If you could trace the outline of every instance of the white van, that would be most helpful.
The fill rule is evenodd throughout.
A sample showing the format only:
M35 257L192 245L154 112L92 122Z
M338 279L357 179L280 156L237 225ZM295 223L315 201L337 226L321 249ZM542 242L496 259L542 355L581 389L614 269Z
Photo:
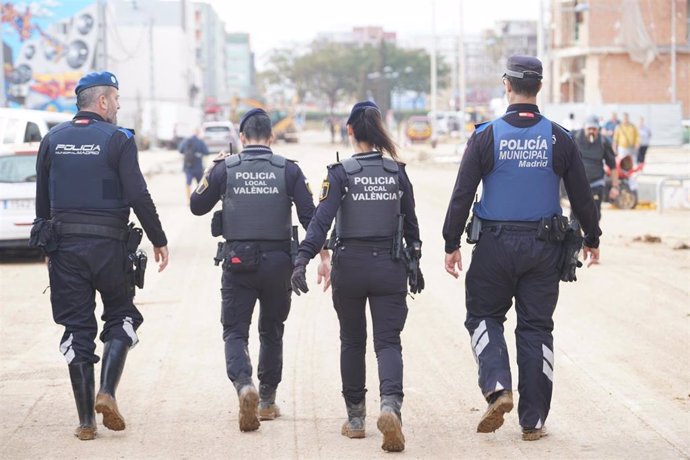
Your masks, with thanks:
M63 122L71 120L74 114L47 111L7 108L0 108L0 144L17 144L40 141L51 128Z

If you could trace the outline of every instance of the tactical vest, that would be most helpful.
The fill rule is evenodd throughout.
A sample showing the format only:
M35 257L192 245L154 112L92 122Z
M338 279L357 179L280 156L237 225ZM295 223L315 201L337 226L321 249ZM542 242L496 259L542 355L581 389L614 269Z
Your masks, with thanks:
M494 165L492 171L483 178L483 188L481 200L474 205L474 214L483 219L501 221L537 221L544 217L561 214L559 195L559 185L560 177L553 171L553 158L552 123L544 117L536 124L527 128L516 128L500 118L492 121L494 146Z
M594 142L589 143L586 134L582 131L578 131L576 134L577 144L582 155L582 160L585 168L585 172L588 180L591 183L603 178L605 173L604 174L603 162L605 151L604 141L601 135L597 136Z
M292 211L292 199L287 195L286 176L286 158L271 154L261 154L255 155L237 154L226 157L225 162L227 175L226 192L223 198L223 235L226 240L277 240L286 241L291 239Z
M123 196L118 171L108 164L108 145L112 136L119 130L129 137L133 136L130 132L106 122L90 119L81 118L58 125L50 133L50 144L49 148L50 162L50 182L49 187L50 203L52 210L115 210L129 207Z
M336 233L339 238L371 238L394 237L397 225L397 217L400 212L400 190L398 173L399 167L395 161L382 157L380 153L374 153L363 156L349 158L341 162L348 176L348 188L336 215Z

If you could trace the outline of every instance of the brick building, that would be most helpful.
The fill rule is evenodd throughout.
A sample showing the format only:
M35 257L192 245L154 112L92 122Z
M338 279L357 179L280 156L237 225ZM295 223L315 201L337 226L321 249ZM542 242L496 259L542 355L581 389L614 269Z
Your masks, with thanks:
M555 103L584 103L588 105L617 104L661 104L674 102L673 80L672 8L675 1L675 102L681 103L684 118L690 118L690 25L689 20L690 0L552 0L550 4L550 33L546 35L547 49L545 98Z

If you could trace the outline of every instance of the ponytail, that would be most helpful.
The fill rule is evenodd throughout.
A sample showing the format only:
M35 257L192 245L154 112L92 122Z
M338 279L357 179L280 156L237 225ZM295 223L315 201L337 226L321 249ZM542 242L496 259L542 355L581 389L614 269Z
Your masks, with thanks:
M360 116L356 117L351 124L355 140L359 142L365 142L371 145L377 150L383 153L387 153L393 160L398 161L397 150L395 144L384 127L380 111L375 107L365 107Z

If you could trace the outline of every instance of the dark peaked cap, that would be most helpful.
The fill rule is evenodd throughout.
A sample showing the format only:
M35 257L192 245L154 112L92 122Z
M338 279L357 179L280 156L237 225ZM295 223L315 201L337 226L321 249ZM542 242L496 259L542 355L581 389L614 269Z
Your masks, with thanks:
M515 78L521 79L526 78L531 78L541 80L542 78L542 64L540 60L532 56L526 56L514 55L507 59L505 75Z

